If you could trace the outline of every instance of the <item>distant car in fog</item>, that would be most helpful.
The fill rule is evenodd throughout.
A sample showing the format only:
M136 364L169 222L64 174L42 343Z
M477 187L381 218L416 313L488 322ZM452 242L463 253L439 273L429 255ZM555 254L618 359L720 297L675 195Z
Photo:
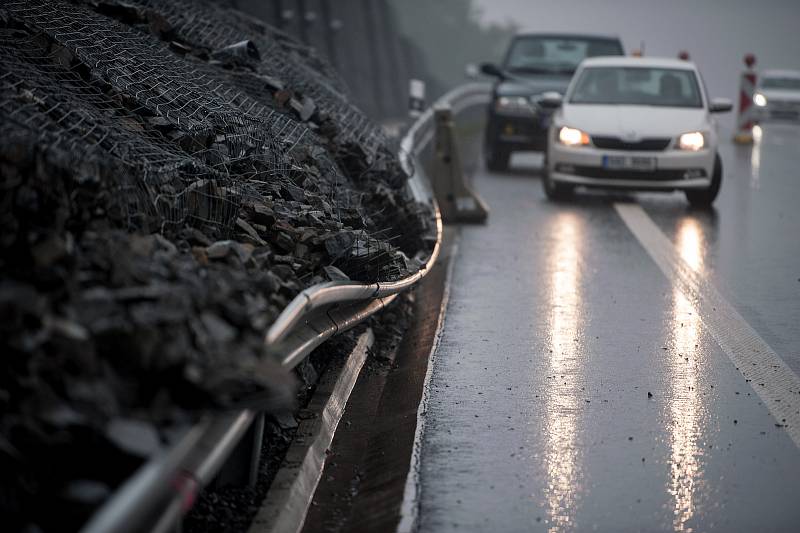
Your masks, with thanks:
M753 99L755 105L757 121L778 120L800 121L800 72L791 70L768 70L761 73Z
M698 70L693 63L683 60L627 57L587 59L580 66L563 98L554 93L543 96L542 105L556 109L549 132L542 184L549 199L559 199L569 195L576 186L662 191L682 190L692 205L708 206L715 200L721 185L723 170L717 150L718 139L714 114L731 110L731 101L724 99L710 100Z
M493 89L492 101L488 114L484 150L487 168L493 171L507 170L511 154L515 151L544 151L550 114L539 105L539 99L544 92L553 91L563 94L580 62L588 57L607 56L620 56L625 53L618 37L566 34L527 33L518 35L511 42L502 65L484 64L481 69L485 74L498 78Z

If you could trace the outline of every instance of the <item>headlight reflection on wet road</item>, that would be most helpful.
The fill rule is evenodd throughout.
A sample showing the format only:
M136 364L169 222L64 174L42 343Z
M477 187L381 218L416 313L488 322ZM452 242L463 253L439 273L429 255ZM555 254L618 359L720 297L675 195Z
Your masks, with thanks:
M752 189L757 189L760 187L761 171L761 153L763 134L762 128L757 125L753 127L753 132L754 142L751 151L751 176L750 185Z
M548 262L549 302L550 313L549 334L549 375L551 382L546 399L546 465L548 480L546 492L546 502L550 533L575 530L574 517L581 485L580 454L577 439L577 427L584 400L580 389L584 381L583 309L580 283L581 279L580 258L582 254L582 220L572 213L564 212L558 215L551 230L555 240Z
M675 531L692 531L688 524L695 514L698 490L703 484L703 458L705 448L700 441L703 428L704 406L698 394L698 369L703 357L699 349L701 322L696 308L676 286L672 295L672 314L670 322L672 329L668 365L670 398L667 415L670 420L670 464L667 490L673 501L673 524ZM702 272L704 240L701 226L694 219L683 219L678 230L677 244L680 257L695 271Z

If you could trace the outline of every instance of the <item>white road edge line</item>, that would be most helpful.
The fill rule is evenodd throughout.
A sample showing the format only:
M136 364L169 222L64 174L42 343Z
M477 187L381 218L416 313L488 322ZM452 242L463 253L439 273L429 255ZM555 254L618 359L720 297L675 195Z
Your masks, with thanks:
M397 529L397 533L411 533L418 530L420 495L420 472L426 415L429 401L432 375L436 359L436 353L443 333L446 317L446 311L449 304L452 278L459 246L460 234L457 235L456 241L450 249L448 269L445 278L445 284L438 319L438 325L428 358L428 364L425 375L420 403L418 407L415 434L409 468L406 480L403 499L400 510L400 519Z
M258 512L249 530L250 533L298 532L302 530L311 503L323 471L328 450L345 409L348 400L367 357L368 351L375 339L371 328L359 337L357 344L343 365L329 396L319 417L301 421L284 463L275 478L262 507ZM322 393L327 386L321 382L315 394ZM299 461L292 461L295 457L303 459Z
M624 203L615 203L614 207L627 226L665 275L684 295L688 300L696 304L701 319L718 344L761 399L778 424L782 426L800 449L800 378L746 321L720 293L708 277L692 269L679 254L676 248L638 204Z

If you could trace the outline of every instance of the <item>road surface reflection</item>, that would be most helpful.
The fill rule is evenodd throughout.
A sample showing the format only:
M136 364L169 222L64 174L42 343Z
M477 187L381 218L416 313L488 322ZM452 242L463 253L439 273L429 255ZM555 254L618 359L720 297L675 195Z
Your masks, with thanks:
M750 184L752 189L759 189L761 177L761 150L763 138L763 129L757 125L753 127L753 134L754 142L751 153L751 177Z
M582 335L584 315L580 283L581 279L580 258L582 254L583 231L583 221L572 213L562 212L557 215L551 228L555 240L554 247L548 259L549 307L549 378L551 382L546 399L546 465L548 478L546 497L549 531L554 533L574 530L576 525L574 521L579 493L581 489L580 453L577 441L577 426L584 404L583 386L584 352Z
M703 483L704 446L701 442L705 409L698 391L698 370L703 360L699 346L701 329L701 322L694 304L676 287L672 295L671 337L669 349L668 374L670 381L668 416L670 420L670 474L667 490L671 497L673 506L673 525L675 531L693 531L688 522L695 516L697 495ZM701 226L696 220L687 218L681 221L677 234L677 245L680 256L692 270L702 274L704 239Z

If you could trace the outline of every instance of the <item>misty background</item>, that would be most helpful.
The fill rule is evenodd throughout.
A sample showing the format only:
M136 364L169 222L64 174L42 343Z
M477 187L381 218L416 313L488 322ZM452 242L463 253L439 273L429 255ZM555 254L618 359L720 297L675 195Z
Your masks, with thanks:
M427 81L429 103L451 88L465 82L465 65L500 60L511 37L519 31L598 33L616 35L622 38L627 53L643 47L646 56L676 57L684 49L701 69L712 97L736 98L744 53L756 53L758 69L777 68L800 69L800 0L617 0L414 0L232 0L232 4L280 28L316 49L336 66L350 87L356 103L379 121L406 116L409 78ZM723 127L730 128L733 122L732 113L722 117Z
M745 53L754 53L757 57L757 69L785 68L800 70L800 0L794 0L621 0L572 0L568 2L537 0L474 0L481 22L486 25L515 22L521 30L596 32L619 35L628 53L645 43L645 56L676 57L679 51L686 50L702 72L712 97L736 98ZM732 122L732 114L727 114L722 123L727 126Z
M516 30L516 26L505 21L495 22L485 18L476 4L469 0L215 0L227 3L276 27L309 46L332 63L348 84L355 103L375 119L383 121L404 118L408 115L408 88L410 79L421 79L427 83L429 103L451 88L464 82L465 64L498 58Z

